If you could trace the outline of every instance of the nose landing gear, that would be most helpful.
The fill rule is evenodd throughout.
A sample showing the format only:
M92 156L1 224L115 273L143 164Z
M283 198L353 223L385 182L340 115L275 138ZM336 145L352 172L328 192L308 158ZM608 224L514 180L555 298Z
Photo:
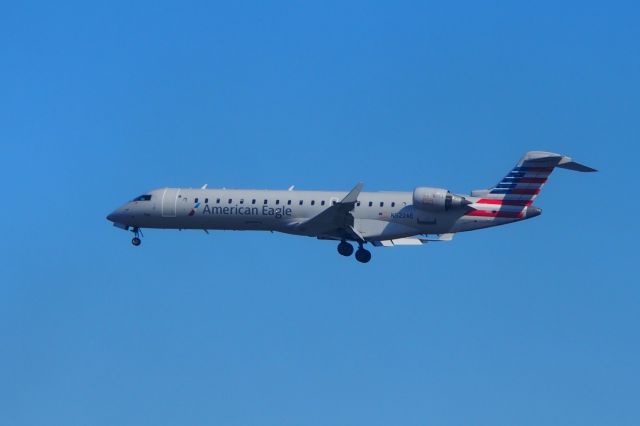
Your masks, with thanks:
M139 246L141 243L141 239L139 238L144 236L143 235L141 229L137 227L136 227L132 229L133 234L134 232L134 237L131 241L134 246Z

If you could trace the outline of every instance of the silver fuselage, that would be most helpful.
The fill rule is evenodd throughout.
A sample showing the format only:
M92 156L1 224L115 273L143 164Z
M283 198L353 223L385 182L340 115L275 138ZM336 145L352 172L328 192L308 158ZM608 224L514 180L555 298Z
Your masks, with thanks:
M107 218L116 224L139 228L229 230L254 230L273 231L331 239L341 239L341 235L321 235L306 231L299 225L314 217L346 196L347 192L318 191L163 188L148 192L149 200L131 201L111 213ZM539 215L541 210L529 206L520 218L466 216L469 209L456 209L449 211L433 211L413 206L412 192L361 192L352 211L354 228L368 241L395 239L422 234L443 234L467 231L510 223ZM477 197L464 196L473 203Z

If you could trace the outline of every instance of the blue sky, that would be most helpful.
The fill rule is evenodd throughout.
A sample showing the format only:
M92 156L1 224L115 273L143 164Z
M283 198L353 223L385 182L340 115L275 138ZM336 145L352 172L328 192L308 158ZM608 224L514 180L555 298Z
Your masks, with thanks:
M0 15L0 172L6 185L0 260L0 423L13 425L389 425L638 424L640 360L637 267L637 166L640 107L639 8L635 2L538 2L528 5L505 2L174 2L17 2L5 4ZM516 225L457 235L453 242L414 248L374 249L372 263L365 266L337 254L333 243L269 233L148 231L142 247L132 248L128 234L110 226L104 216L123 202L153 187L182 186L323 189L347 190L361 180L369 190L411 190L416 186L442 186L461 193L495 184L528 149L559 152L600 170L596 175L556 171L537 201L544 215Z

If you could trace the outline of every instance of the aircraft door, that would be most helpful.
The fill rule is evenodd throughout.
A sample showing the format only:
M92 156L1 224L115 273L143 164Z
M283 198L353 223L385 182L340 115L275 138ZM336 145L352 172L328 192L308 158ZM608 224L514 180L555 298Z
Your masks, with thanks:
M161 209L162 213L162 217L176 217L176 206L178 197L180 190L177 188L165 188L162 198L162 204Z

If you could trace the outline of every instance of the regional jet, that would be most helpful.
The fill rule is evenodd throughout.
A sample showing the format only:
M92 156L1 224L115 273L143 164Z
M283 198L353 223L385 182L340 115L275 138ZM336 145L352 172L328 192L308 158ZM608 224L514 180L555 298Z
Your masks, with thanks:
M512 170L493 188L473 191L469 194L455 194L444 188L418 187L411 192L364 192L361 182L348 192L285 190L211 189L205 185L200 188L163 188L150 191L133 199L106 216L116 227L133 232L132 244L139 247L142 228L213 230L243 230L270 231L337 241L337 251L344 256L351 256L354 252L353 242L358 245L354 255L357 261L367 263L371 258L371 252L363 247L368 243L378 247L421 245L431 241L448 241L457 233L513 223L541 215L541 209L533 206L533 202L555 167L582 172L592 172L596 170L573 161L570 157L548 152L532 151L525 154Z

